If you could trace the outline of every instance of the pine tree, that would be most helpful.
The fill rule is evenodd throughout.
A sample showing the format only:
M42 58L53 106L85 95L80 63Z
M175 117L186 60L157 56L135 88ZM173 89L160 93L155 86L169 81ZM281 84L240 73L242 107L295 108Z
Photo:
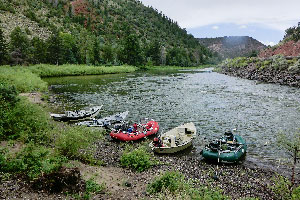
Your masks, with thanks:
M20 27L17 27L11 32L10 37L10 47L12 63L15 64L22 64L28 59L30 46L30 41L26 33L22 31Z
M2 29L0 29L0 65L6 64L8 59L8 46L5 40Z
M58 32L54 32L47 41L47 62L51 64L62 64L61 61L61 42L59 37L59 33Z
M138 39L137 35L133 34L130 34L125 38L123 51L122 52L121 58L123 62L128 64L137 66L142 64L143 60L142 54L142 50Z

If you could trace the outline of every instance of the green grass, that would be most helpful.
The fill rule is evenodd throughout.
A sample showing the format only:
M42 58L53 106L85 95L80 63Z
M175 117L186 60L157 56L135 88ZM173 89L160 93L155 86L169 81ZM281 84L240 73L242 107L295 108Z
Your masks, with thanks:
M199 65L201 66L193 67L187 67L171 66L148 66L142 67L142 69L147 70L163 71L174 70L185 70L202 69L211 67L214 65Z
M131 168L139 172L140 172L144 171L148 169L153 165L154 165L153 159L151 154L147 152L146 148L144 146L140 146L139 148L133 150L132 148L126 148L121 157L120 161L122 166L125 167Z
M76 126L67 126L61 129L58 129L55 137L56 139L55 145L57 150L61 155L65 156L70 159L76 159L89 164L96 165L100 165L103 163L99 160L95 160L93 156L94 150L92 147L94 142L103 138L104 131L101 131L97 129L91 129L86 127Z
M18 174L24 174L30 180L37 178L44 173L50 173L57 170L61 168L63 164L66 160L65 158L57 154L50 148L45 147L36 145L31 143L22 148L16 155L11 154L5 149L0 150L1 155L0 156L0 171L5 173Z
M229 199L228 197L223 195L221 190L217 188L211 188L201 185L197 185L197 182L190 180L192 179L186 180L184 175L177 171L168 171L163 174L155 179L152 183L148 184L147 188L147 192L155 196L155 199L187 199L208 200L206 199L213 200L222 200Z
M118 73L128 73L133 72L137 70L137 68L133 66L123 65L125 66L108 66L110 67L103 66L99 66L77 65L66 65L68 64L56 66L58 65L39 64L41 65L35 65L27 67L26 68L41 77L49 77L70 76L91 75L113 74Z
M10 85L14 85L19 92L23 92L42 91L47 91L48 86L46 82L45 82L37 75L33 73L28 69L27 68L18 66L19 67L0 66L0 84L3 83Z

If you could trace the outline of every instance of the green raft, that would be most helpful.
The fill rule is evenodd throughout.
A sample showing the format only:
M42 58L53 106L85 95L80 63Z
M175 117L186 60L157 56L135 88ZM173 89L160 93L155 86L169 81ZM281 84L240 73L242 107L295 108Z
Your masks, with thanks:
M229 163L233 163L237 162L245 155L247 148L246 142L245 141L242 137L238 135L234 135L230 132L226 132L224 137L221 138L212 142L204 148L202 152L202 156L207 160L217 162Z

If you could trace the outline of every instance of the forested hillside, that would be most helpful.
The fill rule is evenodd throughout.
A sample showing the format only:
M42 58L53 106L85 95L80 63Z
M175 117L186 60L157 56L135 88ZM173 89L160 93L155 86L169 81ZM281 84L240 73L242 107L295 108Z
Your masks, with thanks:
M265 45L253 38L248 36L230 36L228 37L224 36L226 37L208 38L199 38L199 43L208 48L214 52L218 53L222 60L223 59L228 58L232 58L246 56L253 56L257 55L260 51L266 47Z
M142 65L146 64L153 65L164 65L193 66L208 62L212 55L210 51L205 48L191 35L187 34L186 30L179 27L177 23L163 14L152 8L144 6L141 2L134 0L45 0L41 1L33 0L2 0L0 3L0 13L1 25L0 38L1 64L32 64L41 63L62 64L66 63L99 65L104 64L119 65L119 64Z

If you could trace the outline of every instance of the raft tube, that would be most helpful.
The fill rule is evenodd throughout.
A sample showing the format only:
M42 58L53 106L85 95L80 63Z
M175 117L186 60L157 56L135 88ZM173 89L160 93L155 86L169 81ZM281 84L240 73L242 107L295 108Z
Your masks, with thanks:
M156 134L159 130L159 126L157 121L151 120L152 121L148 121L146 124L142 124L142 126L144 130L142 131L137 131L137 130L130 133L129 131L117 130L115 130L111 131L110 136L114 139L120 140L123 141L135 141L151 135Z
M234 135L238 144L239 144L235 150L233 151L219 151L221 152L216 151L212 151L208 148L204 148L202 152L202 156L207 160L216 162L233 163L238 162L242 157L246 153L247 147L245 140L240 136L238 135Z

